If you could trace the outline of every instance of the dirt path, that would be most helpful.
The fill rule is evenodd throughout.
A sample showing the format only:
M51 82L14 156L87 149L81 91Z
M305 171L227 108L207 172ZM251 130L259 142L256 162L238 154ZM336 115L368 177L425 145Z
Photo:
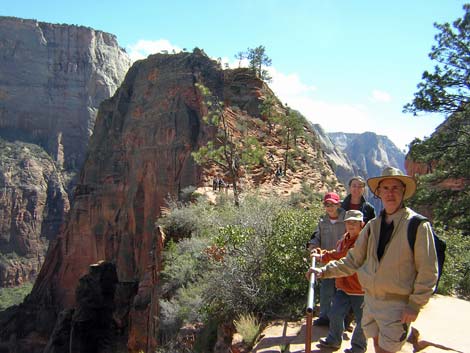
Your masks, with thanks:
M429 303L422 311L417 320L412 326L414 330L410 338L401 351L403 353L470 353L470 302L451 297L437 295L432 297ZM291 322L277 321L272 323L264 330L261 338L251 353L303 353L305 349L305 320L298 322ZM314 326L312 331L311 348L311 353L318 353L343 352L345 348L350 348L351 333L347 332L344 337L341 348L337 350L328 349L318 346L319 338L326 336L328 329L324 327L318 327ZM374 353L372 340L369 338L367 353Z

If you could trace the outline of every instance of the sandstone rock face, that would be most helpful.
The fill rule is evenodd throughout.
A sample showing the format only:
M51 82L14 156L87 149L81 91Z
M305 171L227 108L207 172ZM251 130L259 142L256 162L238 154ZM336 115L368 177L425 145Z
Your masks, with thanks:
M361 134L337 132L335 133L327 133L318 125L314 125L314 129L318 134L326 155L332 163L336 174L341 182L346 185L351 177L355 175L359 175L366 179L370 177L380 175L385 166L391 166L399 169L405 171L405 155L385 136L378 135L371 132L366 132ZM376 208L378 212L381 206L379 201L373 198L372 193L366 193L366 197Z
M384 167L389 166L404 170L404 153L397 148L387 137L370 132L360 133L362 134L348 133L329 133L328 135L335 146L345 153L352 162L353 169L357 174L368 177L380 175Z
M116 299L121 305L116 321L124 335L128 335L129 351L154 351L157 326L156 322L158 297L156 293L163 238L154 224L168 195L176 195L183 187L198 184L200 169L194 163L190 155L207 136L201 122L202 112L201 98L193 83L202 82L222 99L224 83L222 70L204 55L198 52L192 55L185 53L173 56L167 55L156 55L136 63L129 71L124 82L116 94L101 105L89 147L89 153L75 191L74 202L63 232L50 249L28 302L22 306L27 307L33 301L36 305L35 322L50 317L62 309L75 307L75 291L79 278L85 274L90 264L105 260L116 264L118 278L122 288ZM44 339L32 339L39 334L33 330L24 332L22 337L16 336L20 345L31 346L31 339L39 346ZM13 334L10 322L0 332L1 340L10 340ZM16 315L16 322L22 322L28 314L21 312ZM40 337L50 334L51 326L43 322L42 327L49 326L49 331ZM126 282L128 287L136 290L126 290Z
M407 172L408 175L416 176L417 175L424 175L432 172L433 166L432 164L428 164L414 161L407 156L405 160L405 168Z
M99 104L114 93L130 65L130 60L126 53L118 46L115 36L85 27L66 25L59 25L8 17L0 17L0 137L17 139L42 145L58 164L68 170L76 170L80 168L84 160L89 137L92 131Z
M51 24L9 17L0 17L0 137L2 141L2 152L0 214L0 286L16 285L35 278L44 259L48 241L55 238L69 208L69 201L63 183L68 193L75 182L74 176L82 166L99 105L105 99L110 97L122 81L130 63L128 56L118 45L113 35L83 27Z
M217 63L211 60L200 50L192 52L173 55L156 54L134 64L115 95L101 104L85 163L75 190L74 200L62 233L52 244L32 292L26 301L10 316L0 317L0 342L14 343L18 351L31 351L45 346L59 311L76 308L75 289L81 277L87 273L89 265L103 260L115 264L118 281L114 298L115 306L113 317L117 346L115 351L154 352L157 346L158 318L158 291L164 235L155 224L168 195L175 196L187 186L199 186L204 180L203 169L194 163L190 154L213 137L214 131L203 123L202 118L207 112L196 83L200 83L209 88L219 101L225 102L227 114L257 115L261 97L271 93L265 84L245 70L223 71ZM64 311L60 319L66 325L70 312ZM320 158L317 162L326 168L327 162ZM36 328L32 328L29 322L34 322Z
M334 166L335 172L341 182L346 185L351 176L357 175L358 171L352 161L344 151L344 145L337 146L333 139L324 130L319 124L313 124L312 126L317 133L322 146L326 156L331 162Z
M0 287L13 286L35 279L43 262L49 241L55 237L65 219L65 215L69 208L69 202L61 176L51 158L43 149L36 145L24 143L10 143L0 139Z

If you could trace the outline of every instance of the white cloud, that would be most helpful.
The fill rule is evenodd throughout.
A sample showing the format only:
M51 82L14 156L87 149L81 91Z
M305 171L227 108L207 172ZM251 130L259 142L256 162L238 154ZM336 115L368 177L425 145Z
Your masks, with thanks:
M399 149L405 149L406 145L410 143L415 136L423 136L424 131L423 122L418 123L414 120L409 119L410 117L400 113L396 114L392 109L383 105L376 107L370 105L371 101L364 94L364 103L341 103L341 97L332 96L338 101L317 99L320 89L313 84L304 83L297 74L286 74L279 72L274 68L268 68L273 80L269 85L282 102L299 111L312 123L319 124L328 132L362 133L368 131L372 131L379 135L384 135L394 142ZM386 92L374 90L373 94L374 102L391 102L391 96ZM406 125L407 129L402 128Z
M274 68L270 68L269 71L272 77L271 88L282 102L299 111L308 119L313 123L319 124L327 131L360 132L364 132L364 126L368 126L370 117L366 107L360 104L349 104L323 101L315 98L315 94L318 90L317 86L303 83L297 74L284 74L278 71Z
M378 90L376 89L372 91L372 100L376 102L390 102L392 98L390 94L384 91Z
M273 91L277 93L281 99L285 99L286 102L290 105L288 99L292 99L295 97L311 97L311 94L317 90L317 89L314 85L310 85L303 83L297 74L285 74L278 71L273 67L269 67L268 71L272 78L272 81L269 85Z
M129 45L126 49L132 61L133 62L137 60L143 59L152 54L158 53L166 51L170 53L175 52L180 52L181 48L172 44L166 39L161 39L157 40L139 40L134 44Z

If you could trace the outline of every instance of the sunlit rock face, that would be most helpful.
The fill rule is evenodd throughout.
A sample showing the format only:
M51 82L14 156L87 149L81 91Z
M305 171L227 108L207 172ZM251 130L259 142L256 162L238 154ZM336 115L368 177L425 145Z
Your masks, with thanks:
M66 222L60 235L53 243L30 296L15 313L13 321L0 320L0 337L2 342L11 340L13 335L18 344L34 351L35 347L44 346L52 330L57 315L61 310L75 307L75 290L81 277L87 273L89 265L104 260L115 263L118 280L115 299L118 303L115 318L117 328L132 351L145 350L156 345L158 298L156 294L163 238L155 222L168 195L177 195L182 188L199 183L200 170L191 158L191 154L208 135L202 126L202 99L195 85L197 81L204 84L223 100L224 74L217 64L199 51L193 54L156 55L134 64L116 94L101 105L89 146L88 154L75 190L73 203ZM14 332L21 326L21 336ZM27 323L32 321L37 323L33 327Z
M119 47L114 35L80 26L53 24L10 17L0 17L0 137L31 142L41 145L59 165L67 170L78 170L84 161L89 138L92 132L97 111L101 102L112 95L121 82L130 65L130 59L123 49Z
M346 133L342 132L326 133L320 125L317 124L313 126L318 135L326 156L329 160L339 180L346 186L352 176L358 175L366 179L370 177L381 175L383 168L387 166L391 166L399 169L405 171L405 155L388 137L371 132L357 133ZM372 193L366 190L365 198L373 204L378 212L382 206L379 200L373 197Z
M10 17L0 17L0 137L2 146L0 162L0 286L15 286L35 279L44 260L48 242L56 237L69 209L69 195L76 181L74 177L82 166L99 105L104 100L111 96L122 81L130 65L130 60L113 35L80 26L52 24Z
M209 88L218 101L224 102L225 113L235 127L237 118L260 119L259 106L263 98L272 93L267 86L248 69L223 70L217 62L210 59L200 50L196 49L191 53L181 53L173 55L157 54L135 63L129 70L122 84L113 96L101 104L88 148L87 155L76 186L70 211L59 237L53 242L31 294L26 301L7 318L0 316L0 342L12 342L30 352L47 344L59 313L65 326L56 326L57 330L66 330L71 311L77 308L77 286L92 264L104 261L115 265L118 282L115 287L113 321L113 336L117 342L116 351L128 350L132 352L154 352L157 346L160 274L163 246L165 237L161 229L155 225L168 196L176 197L187 186L200 186L206 179L206 169L196 165L190 154L214 137L214 129L204 123L203 116L207 115L207 108L196 84L200 83ZM314 164L335 177L319 150L310 146L311 152L318 156ZM320 178L320 172L310 166L308 171L298 172L296 184L307 175ZM282 102L275 108L283 112ZM318 187L327 188L318 180ZM15 334L19 327L22 335ZM52 353L54 345L49 341ZM34 328L28 322L35 322Z

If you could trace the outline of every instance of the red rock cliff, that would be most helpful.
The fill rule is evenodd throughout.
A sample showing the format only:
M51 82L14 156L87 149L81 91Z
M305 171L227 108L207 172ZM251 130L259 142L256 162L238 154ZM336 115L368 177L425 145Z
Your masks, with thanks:
M30 297L21 307L22 311L4 325L0 332L1 341L10 340L15 335L19 345L31 346L32 341L39 345L51 332L53 319L58 311L75 306L75 289L80 278L87 273L90 264L103 260L115 263L119 282L116 299L121 305L114 318L127 337L130 351L154 352L155 347L157 304L156 286L161 257L162 237L154 224L168 195L176 195L183 187L199 184L200 170L193 162L191 154L208 136L201 123L202 109L201 98L194 84L200 81L223 100L224 74L220 67L197 49L194 54L184 53L176 55L155 55L134 64L116 94L100 106L88 153L75 193L74 199L64 231L50 249ZM22 330L22 336L12 332L14 327L25 326L32 320L42 323L39 330ZM248 100L258 98L251 96Z
M75 289L80 278L86 274L90 265L102 260L116 265L117 280L115 300L116 308L113 316L122 344L132 352L154 352L156 347L155 339L158 328L158 288L163 236L155 224L168 195L177 195L180 190L191 185L200 185L203 179L202 171L193 161L190 153L211 138L211 131L201 122L205 111L196 83L203 83L232 112L236 110L247 116L257 116L260 97L270 92L266 85L244 69L224 71L197 48L193 53L170 55L157 54L134 64L127 74L123 83L114 96L101 104L88 152L64 230L49 251L32 293L24 303L9 316L0 317L0 342L8 342L30 352L45 346L59 311L76 307ZM318 176L318 188L328 187L320 179L320 172L311 169L305 174L297 173L299 178ZM326 161L316 158L316 164L328 169ZM55 352L53 345L49 342L47 353ZM57 326L53 332L62 332ZM317 149L311 153L322 154Z
M48 241L56 237L69 209L68 192L76 181L75 177L84 162L89 139L100 103L112 95L122 81L130 65L130 60L124 50L120 48L114 35L81 26L53 24L17 18L0 16L0 142L2 150L0 154L0 287L13 286L35 279L45 257Z

